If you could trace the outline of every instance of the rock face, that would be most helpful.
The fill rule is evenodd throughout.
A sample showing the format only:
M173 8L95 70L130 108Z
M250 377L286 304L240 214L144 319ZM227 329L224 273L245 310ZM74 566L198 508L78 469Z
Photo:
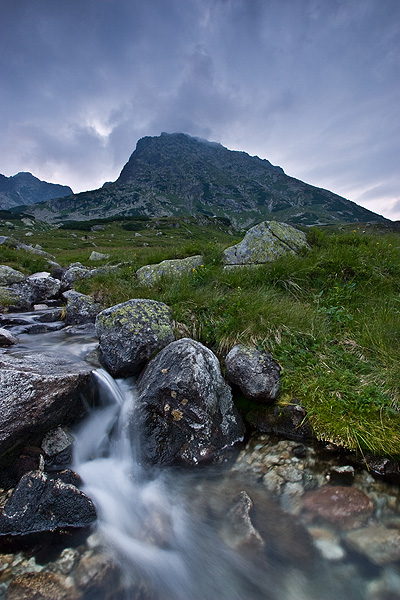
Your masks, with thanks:
M0 455L17 444L26 444L34 441L42 434L64 422L71 422L77 418L82 410L80 396L91 379L92 367L82 361L68 359L61 355L27 352L16 355L6 354L0 355Z
M263 403L273 402L276 398L278 394L280 386L280 367L269 353L260 351L255 348L242 345L236 345L229 353L226 358L226 368L228 379L234 384L239 386L244 396L251 400Z
M21 172L13 176L7 177L0 175L0 208L5 209L22 205L29 205L50 199L64 197L73 193L70 187L57 184L48 183L40 180L28 172Z
M164 276L172 276L186 273L190 273L201 265L205 261L201 255L197 255L181 259L175 259L162 261L161 263L142 267L136 272L137 280L143 285L151 285L159 281Z
M131 419L131 431L137 417L140 423L139 434L142 439L142 460L147 463L169 465L175 464L194 465L199 463L216 461L244 436L244 426L240 417L233 404L231 392L222 377L218 360L212 352L200 343L190 339L184 338L170 344L159 353L148 365L140 377L138 384L138 414Z
M278 223L274 221L265 221L249 229L244 238L240 243L226 249L223 254L223 260L226 265L257 265L271 262L286 254L295 254L303 247L307 247L306 237L304 233L284 223Z
M174 340L171 314L169 308L163 303L145 299L133 299L100 312L96 320L96 331L99 338L103 361L106 367L113 376L123 377L139 373L148 359L155 353Z
M18 535L44 531L52 531L58 528L67 527L81 527L89 525L96 519L96 512L92 501L72 483L65 483L62 478L54 476L54 478L40 471L33 471L24 475L18 483L0 515L0 535Z

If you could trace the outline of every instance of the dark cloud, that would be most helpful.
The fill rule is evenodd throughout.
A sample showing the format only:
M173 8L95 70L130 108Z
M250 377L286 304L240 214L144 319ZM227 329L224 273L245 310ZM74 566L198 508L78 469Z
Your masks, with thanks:
M363 0L355 3L347 0L186 0L71 0L62 3L51 0L3 0L0 6L0 46L1 92L0 131L3 157L0 172L10 175L20 170L29 170L41 178L71 185L76 190L95 187L116 177L142 135L159 135L161 131L182 131L220 142L229 147L254 153L282 166L288 174L330 189L393 218L400 215L398 196L399 127L398 110L400 91L398 52L400 41L400 3L396 0Z

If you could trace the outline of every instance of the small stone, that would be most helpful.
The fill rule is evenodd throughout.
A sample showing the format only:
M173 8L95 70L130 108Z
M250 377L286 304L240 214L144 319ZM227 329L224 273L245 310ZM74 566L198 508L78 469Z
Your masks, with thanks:
M14 336L12 333L7 330L3 328L0 328L0 346L9 346L17 344L19 341L18 337Z
M62 576L58 574L47 572L39 573L26 573L17 577L10 583L7 594L7 600L78 600L79 596L76 590L68 585L69 582Z
M352 549L367 557L373 563L379 566L400 561L400 530L390 529L380 525L361 529L348 533L346 537L346 543Z
M355 470L353 466L347 465L349 466L333 466L330 470L327 475L327 480L333 485L350 485L354 482L355 474Z
M363 492L357 488L353 487L346 487L332 486L328 485L306 493L303 502L303 508L309 519L321 519L333 523L340 528L345 529L353 529L360 526L363 523L373 514L374 509L374 505L371 499Z

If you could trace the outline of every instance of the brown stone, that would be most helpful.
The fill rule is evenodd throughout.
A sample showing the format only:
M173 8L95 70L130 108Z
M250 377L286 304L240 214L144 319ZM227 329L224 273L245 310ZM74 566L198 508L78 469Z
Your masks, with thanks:
M64 577L54 573L47 572L33 573L34 572L21 575L15 578L10 584L7 593L7 600L79 600L79 595L75 589L67 585Z
M372 515L374 509L374 505L371 499L363 492L357 488L353 487L344 487L327 485L314 491L306 493L303 500L303 508L307 515L311 520L320 519L328 521L343 529L352 529L358 527Z

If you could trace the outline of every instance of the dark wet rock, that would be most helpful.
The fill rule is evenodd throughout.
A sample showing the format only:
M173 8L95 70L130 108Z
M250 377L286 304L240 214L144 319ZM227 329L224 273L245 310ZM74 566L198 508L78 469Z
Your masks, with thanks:
M94 323L98 314L103 308L100 303L96 302L92 297L71 290L63 295L67 300L65 319L66 324L71 325L76 325L88 323Z
M7 600L80 600L80 595L66 578L58 574L47 572L33 573L26 573L15 578L10 584L7 591Z
M41 470L42 471L44 467L44 460L43 453L42 449L34 446L28 446L23 449L23 451L15 461L14 464L14 470L17 476L18 482L22 477L22 476L31 471Z
M24 274L8 266L4 265L0 265L0 286L7 286L11 284L22 282L25 278Z
M18 338L10 332L3 328L0 328L0 346L10 346L14 345L18 343Z
M52 477L40 471L32 471L22 477L0 514L0 535L24 535L36 532L49 531L65 527L84 527L94 522L96 518L96 512L92 501L74 485L64 482L58 477Z
M337 466L332 466L327 474L327 478L329 482L333 485L351 485L354 481L355 475L355 471L353 466L349 465L341 466Z
M246 414L246 419L251 426L260 433L269 433L297 440L305 440L313 437L312 431L307 419L307 415L305 409L299 405L295 404L255 407Z
M367 557L373 563L380 566L400 561L400 533L399 529L390 529L382 525L377 525L372 527L364 528L349 532L346 536L345 540L348 547Z
M71 435L60 427L57 427L46 434L42 440L41 447L45 455L45 460L46 470L57 470L62 469L71 464L72 458L72 447L74 439Z
M53 323L61 320L63 313L63 309L59 307L60 308L50 308L45 310L41 310L34 318L36 322L43 323Z
M67 325L61 321L51 323L44 323L36 322L31 324L24 327L22 333L26 333L32 335L51 332L54 331L58 331L64 328Z
M239 344L233 347L227 356L225 361L227 376L232 383L239 386L244 396L248 399L262 403L270 403L274 401L278 394L280 386L280 367L270 353L259 350L255 348Z
M387 457L378 457L365 454L363 456L355 453L348 456L349 461L353 464L369 471L375 476L395 485L400 485L400 462Z
M216 461L225 456L236 442L243 438L244 425L233 403L230 389L222 377L218 360L212 352L200 343L186 337L168 345L147 365L138 382L138 415L142 440L142 459L147 463L168 465L172 464L195 465L199 463ZM135 414L132 423L137 418Z
M46 353L21 352L14 354L0 354L0 455L15 445L32 443L50 429L62 424L71 423L83 413L81 396L91 379L92 367L83 361L67 358L63 355Z
M170 309L163 303L145 299L133 299L100 312L96 320L96 330L99 338L103 361L108 371L114 376L123 377L133 375L140 372L148 359L168 344L174 339Z
M73 326L69 326L65 329L65 333L69 335L82 335L95 338L97 337L95 325L94 323L87 323Z
M358 527L368 519L373 514L374 508L374 503L364 492L354 487L345 487L328 485L313 491L307 492L303 499L303 509L309 519L321 519L334 524L341 529L353 529Z

